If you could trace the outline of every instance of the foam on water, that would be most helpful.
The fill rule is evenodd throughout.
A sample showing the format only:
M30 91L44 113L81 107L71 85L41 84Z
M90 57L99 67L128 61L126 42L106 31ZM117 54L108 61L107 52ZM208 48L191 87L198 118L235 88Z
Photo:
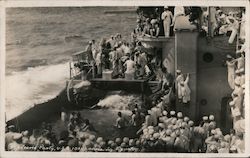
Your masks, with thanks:
M34 106L34 104L42 103L57 96L65 86L66 80L69 76L69 72L68 63L63 64L46 66L40 66L32 68L29 68L25 71L16 72L9 76L6 76L6 119L9 120L15 117Z
M113 109L124 110L128 110L132 105L139 104L137 105L141 104L141 100L140 96L136 95L126 95L114 94L106 97L102 100L100 100L97 104L97 105L105 108Z

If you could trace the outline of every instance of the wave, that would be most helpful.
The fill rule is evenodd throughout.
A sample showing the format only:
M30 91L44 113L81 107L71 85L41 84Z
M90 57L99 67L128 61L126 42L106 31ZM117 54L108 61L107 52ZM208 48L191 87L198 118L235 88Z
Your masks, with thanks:
M65 86L66 81L69 77L69 70L68 63L64 63L62 64L45 66L29 67L26 71L14 72L10 75L6 77L6 117L7 121L19 115L25 111L31 108L37 104L42 103L57 96Z
M112 95L108 95L103 99L98 102L97 105L104 108L120 110L129 110L132 106L133 108L135 104L140 105L142 103L141 98L139 95L130 95L114 94L110 94Z

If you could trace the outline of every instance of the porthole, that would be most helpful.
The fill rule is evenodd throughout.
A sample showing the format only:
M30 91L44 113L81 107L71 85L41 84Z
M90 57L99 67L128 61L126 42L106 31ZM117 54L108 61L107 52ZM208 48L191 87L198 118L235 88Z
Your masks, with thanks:
M207 105L207 100L205 99L201 99L200 102L201 105L203 106Z
M205 53L203 56L203 61L205 61L207 63L211 63L212 62L214 58L212 54L210 53Z

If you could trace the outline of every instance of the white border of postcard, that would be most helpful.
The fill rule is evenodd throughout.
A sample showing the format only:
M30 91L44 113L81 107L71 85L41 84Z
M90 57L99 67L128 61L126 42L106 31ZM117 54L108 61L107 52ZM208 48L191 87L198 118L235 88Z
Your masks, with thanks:
M249 30L250 26L249 23L250 19L249 12L249 0L129 0L63 0L6 0L0 2L0 34L1 32L0 41L0 79L1 77L0 84L0 97L1 95L0 102L1 107L0 112L1 112L0 117L1 126L0 135L1 136L0 141L0 157L14 157L12 158L20 157L24 158L31 157L52 157L56 158L61 157L250 157L250 131L249 112L250 114L249 101L250 103L249 97L250 93L249 88L250 88L249 81L250 64L249 59ZM237 7L241 6L246 7L246 15L247 19L246 24L246 40L248 48L246 52L246 90L245 94L246 99L245 108L246 113L245 118L246 130L246 134L245 138L246 146L245 154L213 154L187 153L182 154L176 153L100 153L80 152L76 153L62 152L12 152L4 150L5 119L4 115L5 109L5 56L5 8L14 7L53 7L57 6L62 7L71 7L78 6L82 7L87 6L167 6L165 5L188 6L233 6Z

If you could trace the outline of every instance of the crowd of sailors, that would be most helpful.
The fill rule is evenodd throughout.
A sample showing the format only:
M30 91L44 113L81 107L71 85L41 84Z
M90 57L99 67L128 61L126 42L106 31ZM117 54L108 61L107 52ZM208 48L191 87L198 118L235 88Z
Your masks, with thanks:
M170 36L170 27L174 24L177 17L185 14L184 7L176 7L173 15L167 6L161 14L154 14L157 16L146 17L141 13L139 13L136 27L132 33L130 43L124 40L120 34L113 35L108 39L102 39L98 47L95 40L90 41L86 50L87 54L87 59L96 69L96 75L101 75L106 70L112 70L113 76L124 77L129 74L132 75L132 79L140 79L154 75L156 79L163 81L159 93L151 98L153 98L149 106L136 105L131 111L131 116L127 119L122 112L118 112L116 122L114 126L121 132L125 129L132 126L136 129L135 133L136 137L130 138L126 136L112 139L107 139L98 136L98 132L90 120L83 118L79 112L71 112L68 117L63 111L61 121L67 123L67 130L61 132L59 135L54 133L51 124L43 123L40 128L28 131L17 132L15 126L11 125L6 128L5 141L5 149L9 151L87 151L99 152L103 151L118 152L181 152L210 153L244 153L244 130L241 129L242 119L244 122L244 102L245 74L244 67L245 59L244 55L246 46L242 45L241 49L238 50L236 57L228 56L228 60L226 63L228 67L228 81L230 86L233 90L232 95L232 101L228 104L231 108L234 123L234 127L229 134L223 134L222 130L217 126L215 115L203 116L200 123L196 123L179 111L175 111L172 107L172 96L178 96L179 101L185 104L189 103L191 90L188 86L189 74L182 74L180 70L176 70L176 78L174 79L168 71L157 55L153 55L145 51L144 47L137 37L141 36L158 37L160 32L159 22L163 19L164 30L166 38ZM228 16L218 8L213 8L215 11L215 19L212 20L213 35L226 33L229 29L232 31L231 35L238 32L238 20L236 14L229 13ZM204 10L203 15L207 15ZM204 31L207 28L203 27ZM244 39L242 35L243 42L244 44Z
M139 130L136 133L137 136L131 138L127 136L108 139L98 136L98 132L88 119L84 119L79 112L71 112L67 118L62 117L62 121L67 124L67 130L61 131L60 135L56 135L50 123L43 123L40 128L34 129L32 133L28 131L16 132L15 126L9 125L5 136L6 150L11 151L39 151L84 152L88 151L91 152L171 152L186 153L190 152L195 153L244 153L244 133L240 131L231 130L229 134L224 135L221 130L221 129L217 127L214 115L203 116L202 121L197 125L181 112L177 112L173 110L169 111L165 110L162 102L160 102L147 111L143 110L139 105L135 107L129 120L125 117L124 117L122 112L118 112L118 117L114 126L121 132L132 126Z

